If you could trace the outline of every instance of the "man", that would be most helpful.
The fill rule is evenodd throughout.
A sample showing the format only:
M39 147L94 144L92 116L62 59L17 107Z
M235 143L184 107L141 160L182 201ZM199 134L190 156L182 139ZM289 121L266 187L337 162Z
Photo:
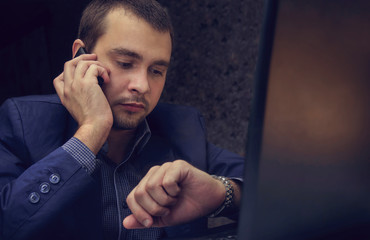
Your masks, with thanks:
M64 70L53 82L58 95L26 97L8 100L0 110L0 139L1 239L155 239L176 234L181 235L204 227L204 215L233 214L239 206L240 196L238 181L242 175L243 159L206 142L202 120L197 112L191 108L158 103L164 85L172 49L172 28L167 14L157 2L150 0L98 0L91 2L84 12L80 24L79 39L75 40L72 47L73 57L81 47L91 54L83 54L65 63ZM209 174L226 176L233 179L223 180ZM105 81L99 86L98 77ZM200 218L196 224L190 222Z

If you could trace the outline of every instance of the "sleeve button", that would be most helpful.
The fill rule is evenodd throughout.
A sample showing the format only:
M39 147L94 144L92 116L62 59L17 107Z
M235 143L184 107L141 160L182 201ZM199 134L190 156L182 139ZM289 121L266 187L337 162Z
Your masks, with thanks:
M40 192L45 194L49 192L50 190L50 184L46 182L45 182L41 184L40 187Z
M54 173L55 174L50 175L49 180L52 184L56 184L60 182L60 176L59 175Z
M34 192L32 192L29 196L28 198L31 203L35 204L39 202L40 200L40 195L38 193Z

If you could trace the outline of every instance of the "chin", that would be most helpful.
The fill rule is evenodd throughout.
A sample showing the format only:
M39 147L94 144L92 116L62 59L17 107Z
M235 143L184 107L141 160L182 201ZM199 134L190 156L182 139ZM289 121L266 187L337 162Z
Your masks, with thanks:
M140 117L136 118L130 117L127 117L123 118L114 118L113 126L111 126L115 129L120 130L129 130L136 129L139 124L146 118L144 117Z

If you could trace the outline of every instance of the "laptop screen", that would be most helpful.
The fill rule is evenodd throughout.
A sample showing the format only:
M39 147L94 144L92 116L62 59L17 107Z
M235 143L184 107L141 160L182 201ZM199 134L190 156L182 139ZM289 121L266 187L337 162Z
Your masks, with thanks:
M370 76L370 0L339 0L333 1L311 0L307 1L285 0L267 2L267 12L261 44L259 64L257 69L254 105L249 129L245 183L243 191L243 203L239 226L239 239L306 239L321 238L346 239L360 237L369 234L370 222Z

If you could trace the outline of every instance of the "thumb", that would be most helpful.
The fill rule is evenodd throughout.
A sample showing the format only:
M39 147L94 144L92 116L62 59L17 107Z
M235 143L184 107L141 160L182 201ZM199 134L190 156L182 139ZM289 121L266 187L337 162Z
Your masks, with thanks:
M123 221L123 225L126 229L130 229L147 228L143 225L138 221L137 220L132 213L131 215L127 216Z

